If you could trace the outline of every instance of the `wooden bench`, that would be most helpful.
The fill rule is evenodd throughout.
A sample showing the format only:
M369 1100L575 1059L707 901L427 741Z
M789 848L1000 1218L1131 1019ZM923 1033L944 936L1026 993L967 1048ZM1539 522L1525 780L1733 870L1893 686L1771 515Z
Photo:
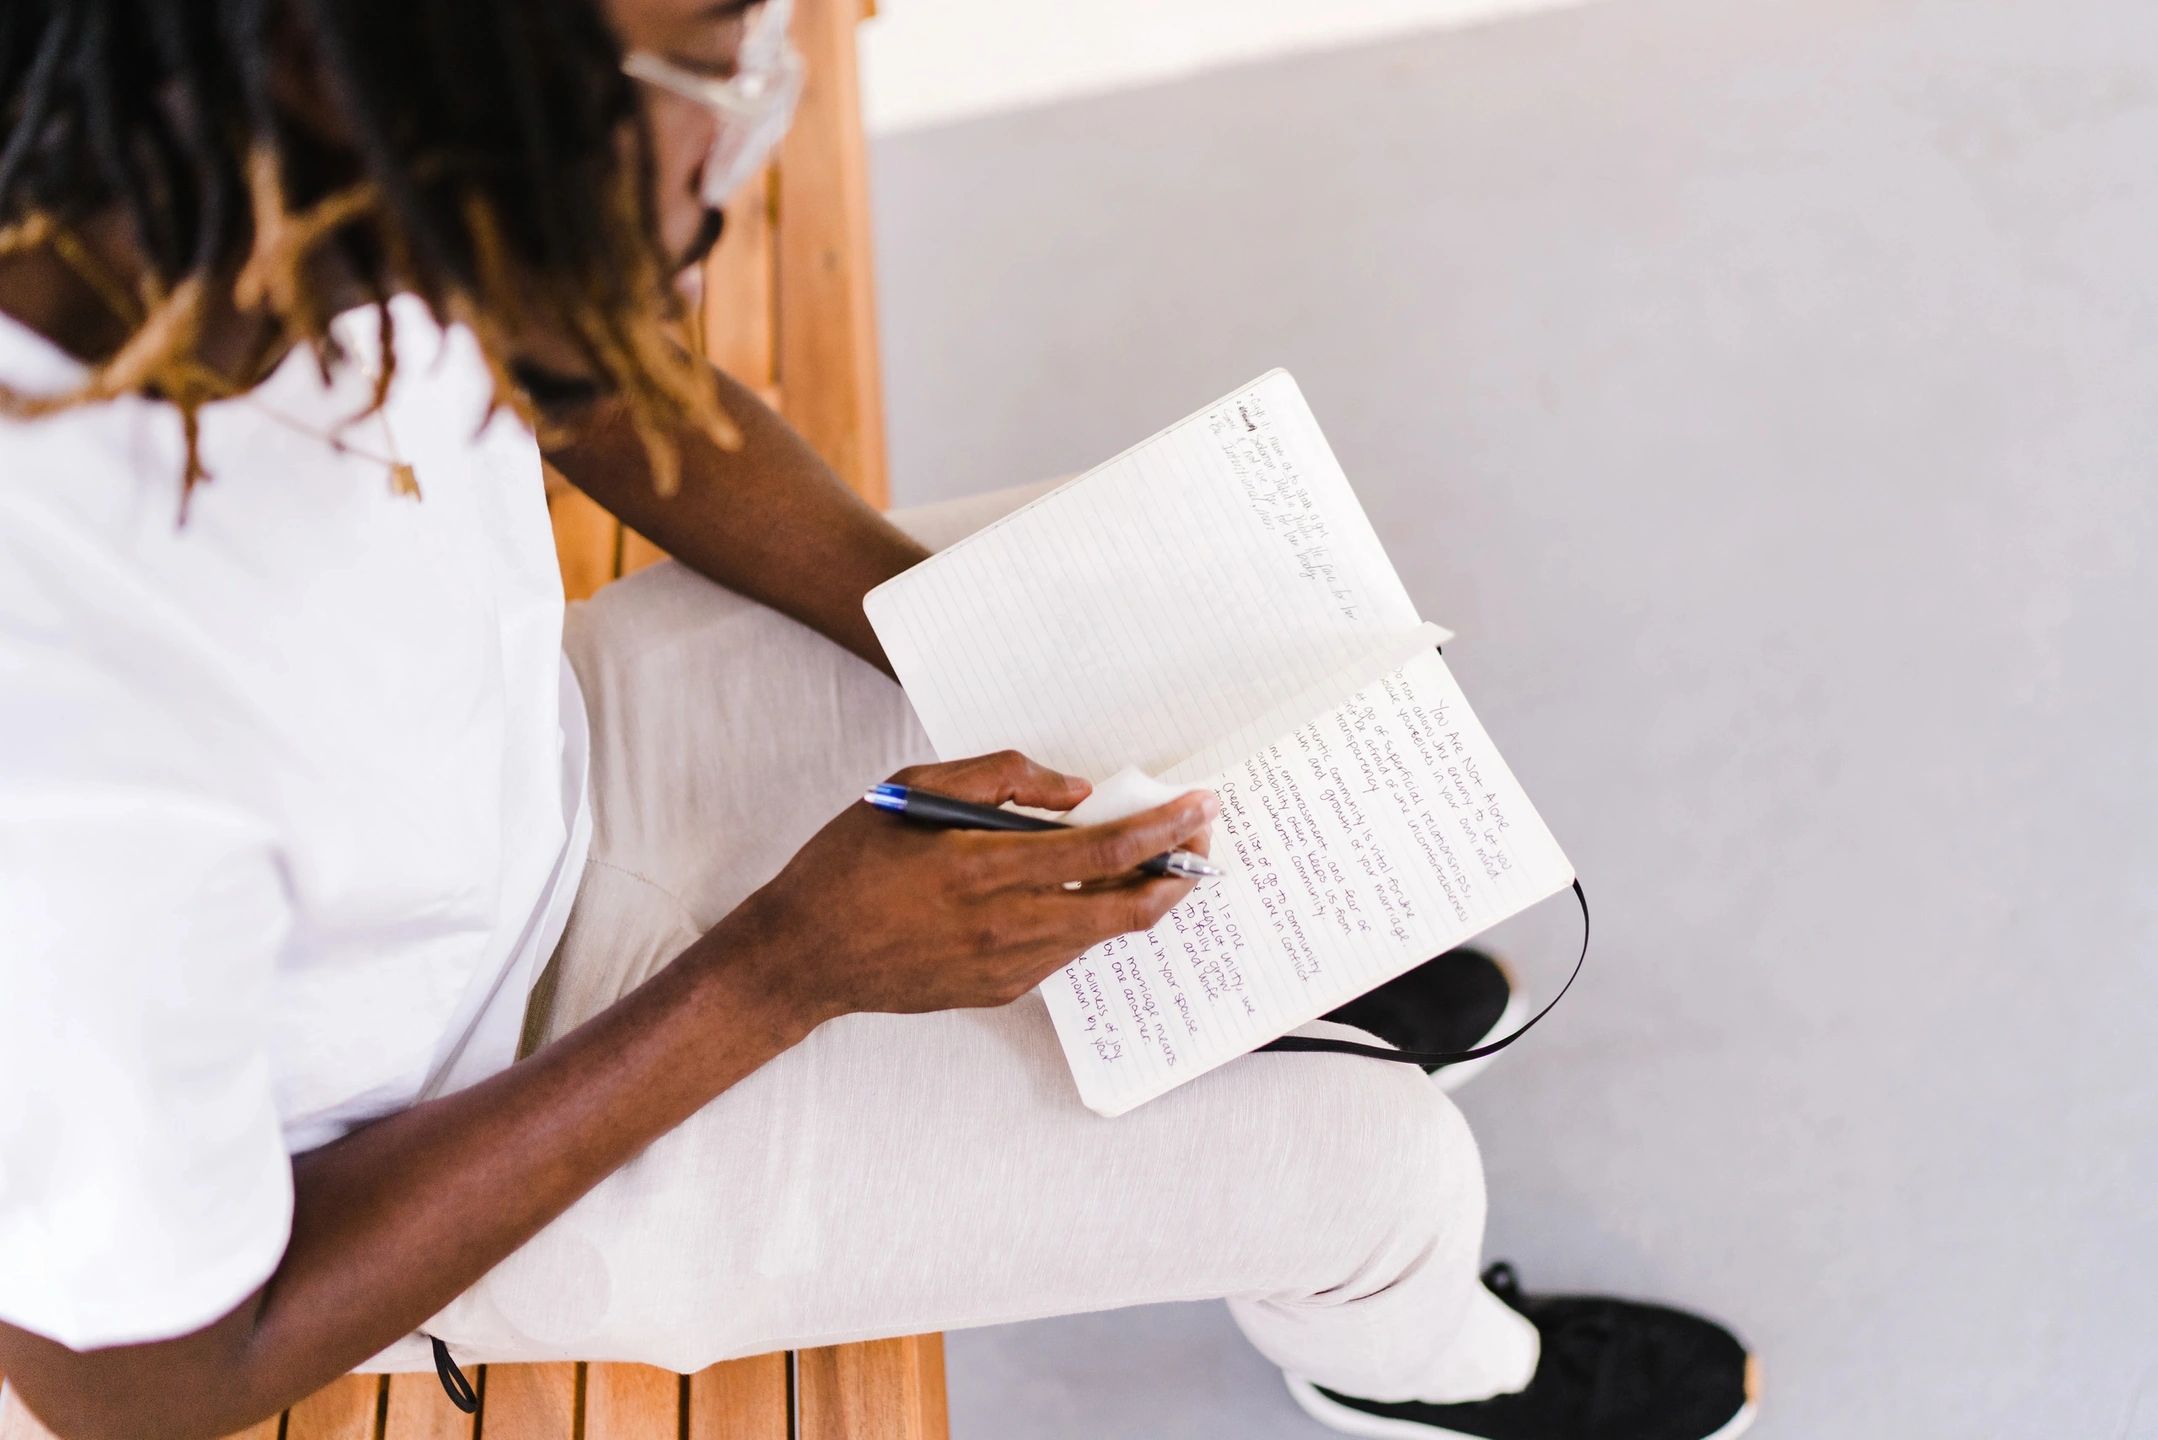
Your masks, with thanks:
M798 0L796 25L810 68L801 114L774 168L734 205L708 280L708 342L713 361L770 400L862 495L881 505L888 502L868 226L866 168L855 67L854 22L872 12L873 0ZM473 1378L482 1400L475 1417L454 1409L433 1374L347 1377L239 1438L259 1440L947 1440L942 1337L928 1335L748 1358L685 1376L637 1365L590 1363L482 1367ZM655 549L576 492L562 488L549 495L567 593L574 599L661 557ZM51 1440L11 1392L0 1391L0 1440Z

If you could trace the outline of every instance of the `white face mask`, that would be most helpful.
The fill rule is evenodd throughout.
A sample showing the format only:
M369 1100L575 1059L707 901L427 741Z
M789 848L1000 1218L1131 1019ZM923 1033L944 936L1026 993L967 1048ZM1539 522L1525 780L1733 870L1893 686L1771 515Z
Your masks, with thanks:
M789 130L802 93L805 63L788 35L793 0L767 0L749 16L734 75L724 78L706 75L648 51L634 51L625 58L623 72L707 108L717 119L716 137L703 165L698 192L705 203L716 210L763 166Z

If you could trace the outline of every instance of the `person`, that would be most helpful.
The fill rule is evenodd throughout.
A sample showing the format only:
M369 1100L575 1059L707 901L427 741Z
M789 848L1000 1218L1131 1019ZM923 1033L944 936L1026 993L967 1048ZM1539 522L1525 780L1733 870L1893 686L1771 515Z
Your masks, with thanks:
M1143 857L1205 843L1215 803L1200 791L1107 826L1015 835L920 830L850 802L885 775L982 802L1068 808L1089 786L1014 753L933 764L860 607L864 592L1022 497L884 518L855 499L754 395L677 344L678 286L717 233L716 202L771 149L801 82L783 5L703 0L11 0L0 21L0 1115L0 1374L63 1437L212 1437L261 1420L354 1367L425 1368L437 1343L455 1360L634 1359L687 1370L740 1354L1146 1302L1220 1296L1313 1416L1351 1435L1689 1439L1738 1433L1752 1413L1749 1357L1721 1326L1654 1305L1526 1294L1505 1266L1479 1274L1485 1198L1475 1142L1440 1088L1413 1068L1341 1056L1252 1055L1114 1121L1080 1107L1033 986L1088 946L1162 917L1190 883L1135 873ZM541 460L675 557L564 613ZM1420 980L1467 1042L1507 999L1490 961L1459 953Z

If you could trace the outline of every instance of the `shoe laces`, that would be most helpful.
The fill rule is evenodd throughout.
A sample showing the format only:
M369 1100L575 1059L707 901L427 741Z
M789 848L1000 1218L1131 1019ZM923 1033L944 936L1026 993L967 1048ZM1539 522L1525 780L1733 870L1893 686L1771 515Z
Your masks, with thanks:
M1509 1262L1500 1261L1488 1266L1481 1276L1483 1284L1512 1308L1519 1309L1521 1294L1517 1272Z
M1524 1299L1517 1273L1511 1265L1501 1261L1485 1269L1482 1281L1496 1296L1536 1325L1542 1343L1537 1382L1564 1375L1564 1389L1585 1396L1585 1419L1594 1427L1628 1413L1644 1396L1655 1394L1669 1360L1653 1331L1623 1323L1617 1306L1587 1300L1539 1303Z

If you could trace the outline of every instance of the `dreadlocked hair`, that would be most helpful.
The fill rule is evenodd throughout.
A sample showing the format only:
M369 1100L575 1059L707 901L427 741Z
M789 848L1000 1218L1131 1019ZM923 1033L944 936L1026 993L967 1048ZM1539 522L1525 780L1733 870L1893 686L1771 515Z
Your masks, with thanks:
M384 358L373 403L387 396L394 353L391 291L415 292L440 322L470 327L494 377L494 405L539 422L514 368L509 322L568 338L600 386L622 398L664 493L679 483L678 429L685 421L727 449L740 443L707 369L681 341L684 308L670 285L652 198L653 153L615 37L591 0L0 0L0 257L46 247L71 267L123 320L128 338L69 393L41 397L0 386L0 414L26 419L147 389L179 407L189 448L182 497L204 476L195 445L199 407L232 391L197 355L206 314L220 297L269 318L283 344L311 349L327 377L346 361L331 332L332 302L316 288L325 269L356 279L376 304ZM118 216L142 265L127 278L103 268L79 238L87 222ZM295 120L278 72L301 56L334 140Z

